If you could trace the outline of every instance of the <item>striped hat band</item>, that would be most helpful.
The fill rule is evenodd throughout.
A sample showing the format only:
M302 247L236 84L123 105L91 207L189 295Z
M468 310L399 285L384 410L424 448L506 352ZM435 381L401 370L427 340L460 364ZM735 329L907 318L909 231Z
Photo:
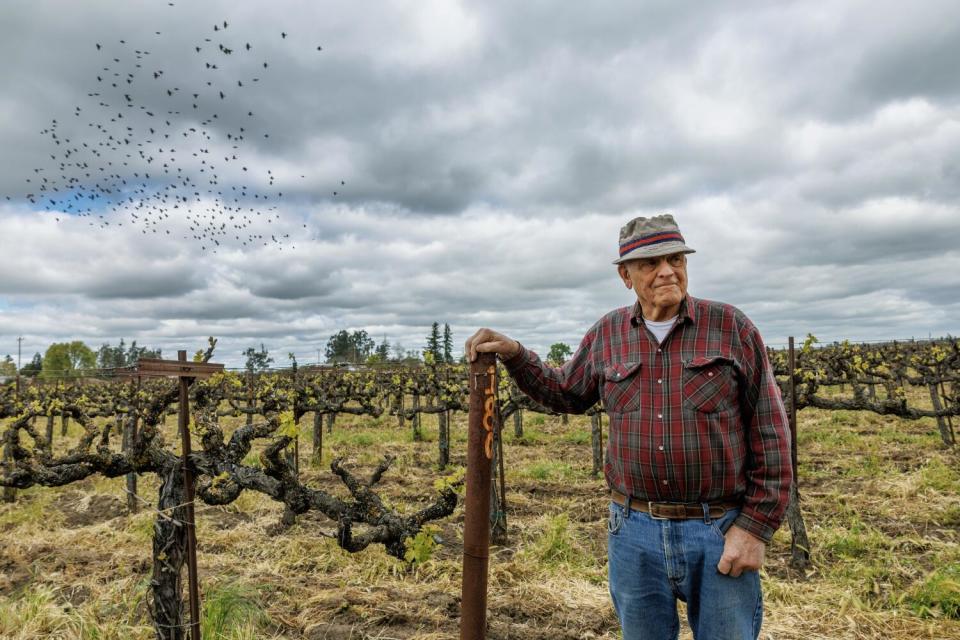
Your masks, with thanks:
M628 253L638 248L650 246L668 242L678 242L685 245L684 237L678 232L674 231L665 231L644 235L637 238L631 239L619 246L619 255L622 257Z

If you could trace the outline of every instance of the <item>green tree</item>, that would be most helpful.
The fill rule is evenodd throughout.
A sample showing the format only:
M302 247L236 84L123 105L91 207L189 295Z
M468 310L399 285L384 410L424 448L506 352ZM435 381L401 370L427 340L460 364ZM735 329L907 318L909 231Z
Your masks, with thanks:
M373 353L367 358L367 362L379 364L385 363L389 361L391 346L384 335L382 342L376 346Z
M145 347L138 347L136 340L134 340L128 349L126 355L126 362L127 366L135 364L140 358L162 358L162 349L149 349Z
M127 347L123 338L121 338L118 346L112 346L108 344L103 344L97 352L97 366L104 369L119 368L134 365L141 357L146 358L160 358L161 350L152 350L145 347L138 347L135 340Z
M97 352L97 367L105 369L118 368L126 366L126 349L124 340L121 338L119 345L116 348L108 344L103 344Z
M43 357L38 351L29 363L23 366L20 371L21 375L28 377L36 377L41 373L42 369Z
M250 347L241 353L246 357L245 367L248 373L261 373L267 370L274 359L269 354L262 343L258 352L254 347Z
M16 376L17 372L16 364L12 358L12 356L8 354L0 364L0 376L8 376L12 377Z
M81 341L74 341L69 343L55 343L49 346L43 357L41 377L47 378L68 377L79 377L84 369L95 369L97 362L96 353Z
M564 343L554 343L550 348L547 358L547 363L552 366L557 367L562 365L573 353L570 347Z
M341 362L359 363L365 362L374 351L376 345L374 341L365 330L357 330L350 332L345 329L329 337L325 352L327 361L332 363Z
M438 362L442 361L442 349L440 331L438 322L433 322L430 332L427 337L427 345L424 351L424 357L428 354L432 354L433 362Z
M452 354L453 348L453 343L452 332L449 324L445 323L442 342L443 352L443 361L448 364L452 364L454 362Z

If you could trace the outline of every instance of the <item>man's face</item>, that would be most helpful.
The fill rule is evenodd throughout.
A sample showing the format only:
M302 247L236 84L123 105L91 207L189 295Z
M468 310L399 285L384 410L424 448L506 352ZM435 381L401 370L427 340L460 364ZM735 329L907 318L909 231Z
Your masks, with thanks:
M684 253L674 253L669 255L631 260L618 265L618 271L625 285L634 290L646 314L650 308L670 308L679 305L685 296L687 288L686 257Z

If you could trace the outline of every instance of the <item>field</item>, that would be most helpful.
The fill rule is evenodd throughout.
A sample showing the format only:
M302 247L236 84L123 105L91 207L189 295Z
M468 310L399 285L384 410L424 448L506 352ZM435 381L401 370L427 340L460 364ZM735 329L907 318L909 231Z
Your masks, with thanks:
M960 638L960 456L942 446L932 419L909 421L867 413L806 409L799 414L800 487L814 565L804 576L789 569L789 531L780 529L768 551L764 575L765 619L761 638L804 640L826 638L914 640ZM379 545L351 556L327 536L333 523L312 511L286 531L277 530L282 508L261 495L247 493L226 507L198 506L198 531L204 638L375 639L439 640L458 636L463 507L437 526L440 545L420 544L421 561L411 567L388 556ZM617 638L617 627L606 584L606 504L603 480L591 477L589 419L574 415L566 426L558 418L527 413L521 441L505 428L509 545L491 549L488 638L506 640ZM127 515L123 480L96 477L58 489L35 488L18 493L17 504L0 504L0 638L152 639L147 602L153 515L148 504L136 515ZM442 475L436 469L436 429L433 417L424 417L425 442L412 443L409 430L397 430L394 419L341 416L329 437L322 466L309 466L309 444L301 445L301 472L311 485L345 496L346 490L328 470L329 455L346 455L354 468L373 467L385 452L398 458L380 485L382 494L396 507L427 502L434 481L465 463L465 416L457 414L453 429L452 464ZM142 499L155 502L157 489L149 477L140 480ZM681 638L692 637L684 622ZM75 424L67 440L78 436Z

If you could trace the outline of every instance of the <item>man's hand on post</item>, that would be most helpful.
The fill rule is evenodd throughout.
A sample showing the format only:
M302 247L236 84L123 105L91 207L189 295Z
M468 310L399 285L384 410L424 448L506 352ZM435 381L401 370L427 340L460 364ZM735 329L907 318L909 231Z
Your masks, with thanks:
M740 576L743 571L759 570L763 563L766 543L735 524L726 531L723 553L717 567L718 572L735 578Z
M487 328L481 328L465 342L465 351L468 361L472 362L476 359L477 353L488 352L499 354L502 358L507 359L516 355L520 352L521 348L518 342L504 335Z

